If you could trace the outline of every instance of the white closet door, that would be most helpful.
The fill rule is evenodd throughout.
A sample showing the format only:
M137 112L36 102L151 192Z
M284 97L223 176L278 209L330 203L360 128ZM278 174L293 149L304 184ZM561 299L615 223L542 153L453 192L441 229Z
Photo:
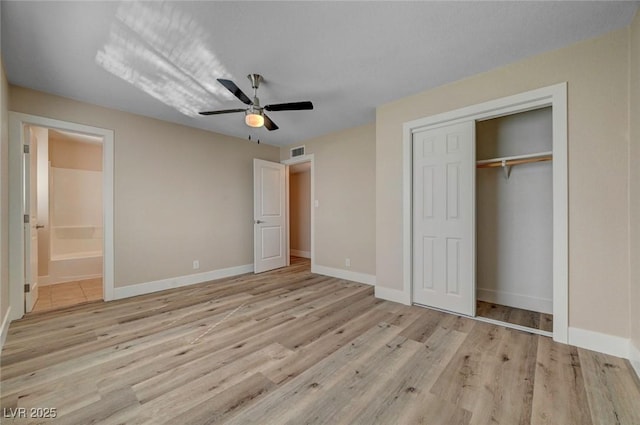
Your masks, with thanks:
M475 314L475 124L472 121L413 133L413 302L471 316Z

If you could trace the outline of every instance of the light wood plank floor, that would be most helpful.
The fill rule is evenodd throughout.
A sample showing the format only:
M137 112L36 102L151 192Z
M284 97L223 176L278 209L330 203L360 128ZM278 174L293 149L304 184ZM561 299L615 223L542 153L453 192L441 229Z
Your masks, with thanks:
M553 315L542 313L491 303L481 301L477 301L476 315L478 316L536 329L553 332Z
M103 295L102 278L95 278L44 286L41 286L38 291L38 298L34 306L33 312L38 312L56 309L99 300L102 300Z
M1 404L6 414L18 407L57 408L57 419L2 419L2 423L90 424L358 424L536 424L579 425L640 424L640 387L626 360L555 343L551 339L435 311L374 299L373 287L309 273L308 262L297 260L292 267L258 275L247 275L109 303L99 302L31 315L12 324L1 358Z

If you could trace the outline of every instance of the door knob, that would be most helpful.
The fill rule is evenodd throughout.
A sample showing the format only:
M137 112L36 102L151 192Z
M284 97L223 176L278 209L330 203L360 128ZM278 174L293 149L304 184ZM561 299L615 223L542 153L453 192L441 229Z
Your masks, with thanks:
M255 220L255 224L258 224L265 223L265 221L259 220Z
M46 227L43 225L36 225L36 229L40 229Z

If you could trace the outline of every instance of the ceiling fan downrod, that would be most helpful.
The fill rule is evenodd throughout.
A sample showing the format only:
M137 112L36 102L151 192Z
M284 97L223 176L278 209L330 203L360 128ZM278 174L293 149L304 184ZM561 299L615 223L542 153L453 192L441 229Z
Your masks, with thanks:
M247 75L247 77L251 82L252 87L254 91L253 98L253 103L256 108L260 109L260 106L259 99L257 96L257 91L261 82L263 81L263 77L259 74L251 74Z

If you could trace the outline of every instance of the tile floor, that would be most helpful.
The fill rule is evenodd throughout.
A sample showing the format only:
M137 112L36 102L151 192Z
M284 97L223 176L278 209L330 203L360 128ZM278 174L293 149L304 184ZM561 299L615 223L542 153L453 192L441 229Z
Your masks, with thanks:
M84 280L57 284L40 287L37 301L32 311L36 312L61 308L92 301L101 300L103 296L102 282L102 278Z

